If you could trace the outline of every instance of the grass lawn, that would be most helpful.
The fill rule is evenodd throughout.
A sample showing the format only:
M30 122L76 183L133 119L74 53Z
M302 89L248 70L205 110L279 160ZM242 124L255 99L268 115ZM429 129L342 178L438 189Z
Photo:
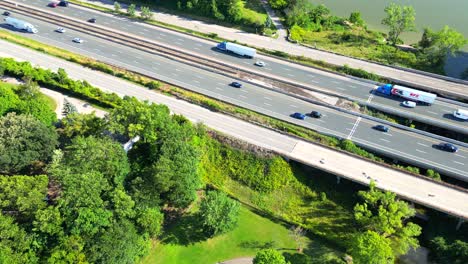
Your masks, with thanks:
M190 223L192 219L189 217L178 222L163 235L162 242L158 243L147 257L141 263L182 264L208 264L240 257L245 257L254 256L256 252L263 248L272 247L291 254L296 253L296 247L295 243L288 233L288 227L280 223L276 223L271 220L255 214L245 207L241 207L240 215L238 225L236 229L226 234L209 239L204 239L200 241L191 235L198 232L191 229ZM309 239L305 238L307 247L306 252L314 252L322 256L335 255L336 253L331 249Z
M47 102L47 103L53 111L55 111L57 107L57 104L55 100L51 97L41 94L40 96L44 98L43 100Z

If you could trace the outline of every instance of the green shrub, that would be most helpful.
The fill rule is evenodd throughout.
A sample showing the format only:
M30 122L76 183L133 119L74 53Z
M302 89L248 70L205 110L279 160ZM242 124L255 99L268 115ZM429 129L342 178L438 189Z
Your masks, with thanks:
M433 170L429 169L426 171L426 175L431 178L437 181L441 181L441 177L439 173Z

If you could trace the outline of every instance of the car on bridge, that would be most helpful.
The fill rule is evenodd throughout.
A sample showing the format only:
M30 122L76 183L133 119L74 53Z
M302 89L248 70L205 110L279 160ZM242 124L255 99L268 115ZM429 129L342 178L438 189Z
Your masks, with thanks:
M389 130L389 128L383 125L377 125L373 127L374 129L380 131L384 132L388 132Z
M242 88L242 84L238 82L233 82L229 85L236 88Z
M401 103L401 105L409 108L415 108L416 106L416 102L410 101L405 101Z
M440 143L438 146L439 149L445 151L454 153L458 151L458 147L457 147L454 145L450 143Z
M297 112L296 112L292 114L291 117L302 120L305 120L306 116L307 115Z
M91 18L87 21L91 23L96 23L96 18Z
M5 16L10 16L11 13L7 11L4 11L3 14Z
M59 33L64 33L67 31L62 27L60 27L55 30L55 31Z
M58 5L64 7L68 7L69 3L66 1L60 1Z
M322 114L320 112L316 111L311 111L309 115L312 117L317 118L321 118L322 116Z
M265 62L261 61L257 61L253 64L260 67L264 67L266 65Z
M79 44L83 43L83 40L79 38L74 38L72 41L76 43L81 43Z
M54 8L58 6L58 3L56 2L50 2L48 5L48 7L50 7Z

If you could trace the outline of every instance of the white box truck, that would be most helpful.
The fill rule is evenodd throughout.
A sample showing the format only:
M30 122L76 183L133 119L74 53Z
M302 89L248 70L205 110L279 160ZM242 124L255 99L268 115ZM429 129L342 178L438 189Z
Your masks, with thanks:
M256 53L256 50L252 48L247 47L233 43L227 42L222 42L217 45L217 47L218 49L224 51L230 52L246 57L251 58L255 57Z
M9 25L12 26L17 29L26 31L30 33L37 33L38 31L33 25L29 23L15 18L9 17L8 17L3 20Z
M382 93L388 95L392 95L399 96L403 98L408 99L412 101L415 101L430 105L434 102L438 95L430 93L421 91L414 89L402 86L389 84L385 84L377 88L377 92Z

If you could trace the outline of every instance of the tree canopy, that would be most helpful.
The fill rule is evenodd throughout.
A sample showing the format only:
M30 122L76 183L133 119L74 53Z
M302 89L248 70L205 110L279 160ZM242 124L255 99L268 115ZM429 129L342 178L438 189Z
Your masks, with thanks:
M229 198L225 193L217 191L210 191L202 201L200 205L200 211L199 213L201 218L202 224L207 235L214 236L220 234L225 233L235 228L237 223L240 207L239 203Z
M396 199L396 194L389 192L381 192L375 187L375 183L371 183L369 191L360 191L359 195L363 200L362 204L357 203L354 209L355 218L364 230L368 230L372 231L386 239L388 239L395 256L403 255L411 248L417 248L419 244L416 237L420 235L421 231L421 227L411 222L407 222L408 218L414 216L415 212L407 203Z
M385 8L386 17L382 20L382 24L389 27L388 39L393 45L397 44L400 34L406 31L415 31L415 9L411 6L402 6L392 3Z
M48 161L58 143L57 139L57 135L54 129L42 123L33 117L26 115L17 115L14 113L10 113L5 116L0 118L0 173L16 173L25 169L34 163L38 166Z
M373 231L367 231L367 232L358 234L354 239L351 244L350 253L353 258L353 263L360 264L389 264L394 263L394 256L390 245L389 240L384 237Z

